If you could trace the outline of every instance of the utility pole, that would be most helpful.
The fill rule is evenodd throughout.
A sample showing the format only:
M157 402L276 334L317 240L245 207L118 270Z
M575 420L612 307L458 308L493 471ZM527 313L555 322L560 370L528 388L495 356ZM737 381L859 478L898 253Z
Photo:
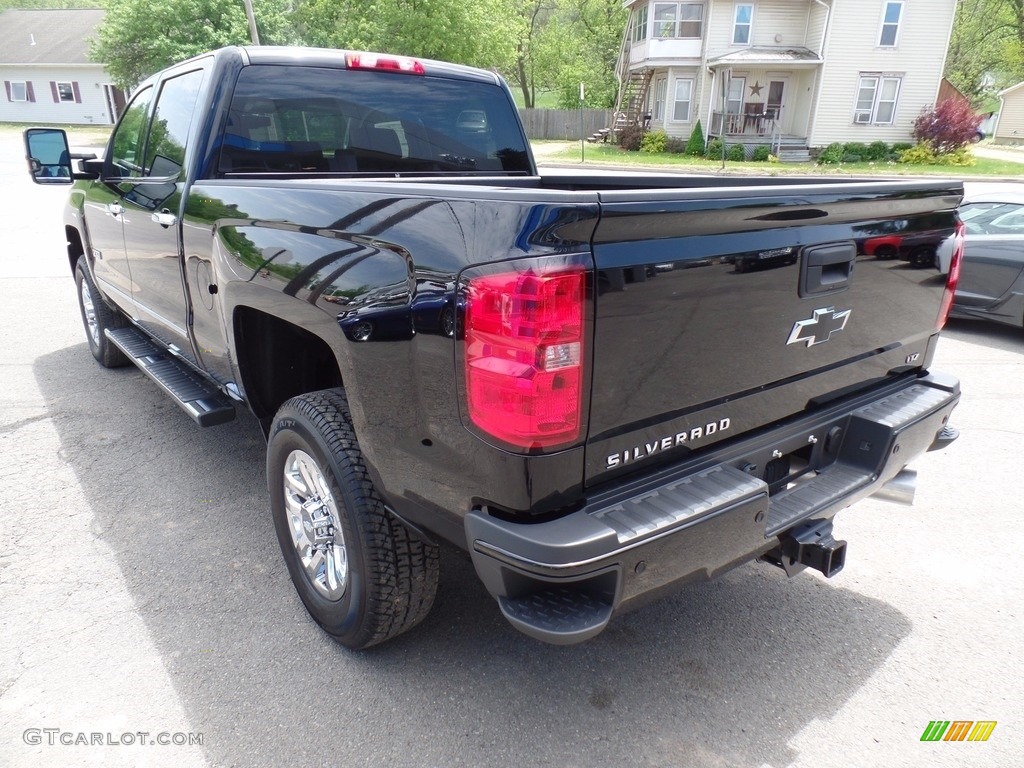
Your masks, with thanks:
M260 42L257 28L252 4L252 0L243 0L250 33L251 41L254 45L260 45Z

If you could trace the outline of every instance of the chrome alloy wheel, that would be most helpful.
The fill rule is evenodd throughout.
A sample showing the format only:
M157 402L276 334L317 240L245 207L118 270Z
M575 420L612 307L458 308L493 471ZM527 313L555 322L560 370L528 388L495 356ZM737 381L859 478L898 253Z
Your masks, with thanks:
M98 325L94 303L88 283L87 279L81 279L81 300L88 332L91 341L94 347L99 347L100 343L100 330Z
M337 506L326 478L314 458L302 450L294 450L289 453L285 462L283 479L285 504L289 530L300 562L314 588L326 599L336 602L344 596L348 582L348 559Z

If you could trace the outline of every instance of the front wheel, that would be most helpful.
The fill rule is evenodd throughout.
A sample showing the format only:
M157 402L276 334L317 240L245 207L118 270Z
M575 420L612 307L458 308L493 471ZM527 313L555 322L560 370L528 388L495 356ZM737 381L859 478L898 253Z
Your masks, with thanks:
M91 353L98 362L105 367L111 368L125 366L130 362L127 356L108 339L105 334L106 329L116 329L126 327L127 323L125 317L105 303L83 264L83 257L76 262L75 277L81 313Z
M311 616L342 645L355 650L381 643L415 626L427 616L436 594L438 579L438 552L436 546L424 542L389 513L371 483L351 423L348 402L340 389L303 394L284 403L275 418L268 441L267 470L272 509L278 539L295 589Z

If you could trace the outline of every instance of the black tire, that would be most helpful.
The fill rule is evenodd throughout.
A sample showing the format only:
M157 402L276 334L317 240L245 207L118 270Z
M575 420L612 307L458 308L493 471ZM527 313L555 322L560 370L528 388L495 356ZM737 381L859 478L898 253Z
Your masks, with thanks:
M342 390L327 390L298 396L284 403L276 415L268 440L267 471L274 522L281 548L295 589L312 617L339 643L351 649L362 649L385 641L413 628L429 614L438 586L438 548L422 540L389 513L371 483L351 423L349 406ZM338 553L334 523L341 524L341 558L346 562L344 579L335 578L333 591L325 573L310 574L316 567L302 562L299 552L316 553L317 547L303 546L292 531L293 520L309 534L326 537L318 540L324 571L331 567L322 555L329 549ZM300 463L312 458L320 475L313 484L298 471ZM298 488L323 482L331 495L310 494L304 499ZM340 595L338 582L345 582ZM330 564L340 560L336 554Z
M894 246L888 245L879 246L875 251L875 257L879 260L890 260L896 258L898 255L898 251Z
M937 258L935 246L919 246L912 251L910 255L910 262L913 267L918 268L925 268L933 266L937 266Z
M105 330L123 328L128 325L127 319L117 311L106 304L84 266L82 258L76 262L75 277L77 292L83 324L92 355L103 366L109 368L122 367L130 363L129 358L106 337Z

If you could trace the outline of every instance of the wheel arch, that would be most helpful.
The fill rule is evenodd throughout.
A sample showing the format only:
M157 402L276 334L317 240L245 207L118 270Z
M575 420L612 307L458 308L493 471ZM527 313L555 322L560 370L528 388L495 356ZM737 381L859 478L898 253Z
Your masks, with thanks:
M330 344L312 331L258 309L239 305L232 314L237 367L249 405L267 436L274 416L283 403L294 396L325 389L342 388L344 384L338 360Z
M79 258L84 255L85 251L83 241L81 234L75 226L65 225L65 231L67 251L69 262L70 270L73 276Z

